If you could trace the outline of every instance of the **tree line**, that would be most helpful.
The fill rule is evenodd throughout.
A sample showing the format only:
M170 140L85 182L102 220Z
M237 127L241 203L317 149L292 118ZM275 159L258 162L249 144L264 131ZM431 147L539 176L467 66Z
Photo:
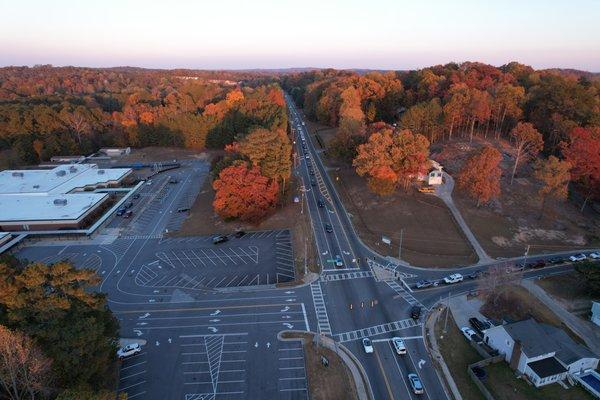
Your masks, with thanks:
M536 175L544 183L541 198L565 198L567 184L573 180L585 196L584 206L588 199L600 197L600 80L589 75L553 70L537 71L528 66L513 62L499 68L481 63L466 62L461 64L452 63L413 71L372 72L361 74L350 71L318 70L282 76L280 82L310 118L323 124L339 127L327 150L331 155L354 165L359 175L368 177L369 187L378 194L389 194L426 170L430 144L455 139L473 141L474 137L508 140L515 150L510 182L525 162L537 159L540 151L549 158L537 162ZM465 189L480 205L499 195L500 163L503 155L491 148L476 151L465 165L458 179L459 187ZM543 173L548 170L560 173L560 177Z
M88 154L103 146L181 146L195 149L222 148L238 134L245 134L254 126L281 127L286 125L285 112L278 103L282 101L279 88L256 74L242 73L176 70L172 71L148 70L134 68L104 69L41 66L33 68L21 67L0 68L0 151L3 168L48 160L53 155Z

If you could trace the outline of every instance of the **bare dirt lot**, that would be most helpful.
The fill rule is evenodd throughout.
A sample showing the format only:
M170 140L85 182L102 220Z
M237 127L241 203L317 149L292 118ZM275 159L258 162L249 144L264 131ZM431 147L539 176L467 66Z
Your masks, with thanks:
M290 229L292 236L292 242L296 271L296 278L300 279L304 276L305 242L307 253L307 268L309 272L319 272L310 222L306 213L302 214L300 203L294 203L292 198L298 194L298 183L292 179L284 205L276 209L268 218L258 225L249 224L238 221L223 221L213 210L212 203L214 199L214 193L210 176L205 181L195 202L190 211L190 215L184 222L180 230L171 234L175 236L207 235L220 234L229 234L239 230L250 231Z
M563 203L548 202L545 212L541 216L541 201L537 194L540 186L532 176L533 172L530 165L523 165L512 185L510 185L510 174L514 159L512 155L513 151L505 141L485 141L477 138L471 145L464 141L458 141L432 146L432 157L443 165L450 174L455 175L471 150L487 144L495 147L503 154L501 186L502 193L499 198L487 205L477 208L474 201L466 197L459 189L455 189L453 197L464 218L479 241L489 255L493 257L505 257L522 255L529 244L531 254L548 253L600 246L600 217L589 205L582 214L576 200L570 199Z
M422 194L415 190L406 193L399 190L394 195L381 197L370 192L366 184L366 180L358 176L350 166L326 158L326 163L331 169L330 174L337 187L346 208L351 215L354 226L362 240L373 249L382 254L399 257L400 230L402 230L402 241L401 258L415 266L446 267L471 264L477 261L477 257L459 229L449 211L442 201L432 195ZM325 144L333 137L336 129L327 129L319 124L307 123L312 134L316 131L321 141ZM382 235L391 239L392 244L388 245L382 242ZM314 139L314 143L318 147L319 140Z
M298 337L303 339L306 362L306 370L309 388L310 398L314 400L354 400L358 398L353 378L350 371L337 355L332 350L319 346L312 342L312 334L294 334L285 334L286 338ZM321 356L326 357L330 364L326 367L321 364Z

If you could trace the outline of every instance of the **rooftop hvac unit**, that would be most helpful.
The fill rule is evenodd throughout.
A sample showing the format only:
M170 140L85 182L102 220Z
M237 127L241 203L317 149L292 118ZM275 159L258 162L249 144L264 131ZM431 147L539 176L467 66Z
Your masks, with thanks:
M77 172L77 168L74 166L70 166L69 169L70 172L73 173Z
M34 190L35 189L39 189L40 187L40 185L36 184L37 185L33 185Z
M59 199L54 199L53 203L57 206L63 206L67 204L67 199L57 198Z
M12 176L15 177L23 177L24 175L24 173L19 171L16 171L12 173Z
M66 175L66 171L64 170L58 170L56 173L57 176L61 177Z
M100 175L106 174L105 173L105 171L101 169L96 172Z

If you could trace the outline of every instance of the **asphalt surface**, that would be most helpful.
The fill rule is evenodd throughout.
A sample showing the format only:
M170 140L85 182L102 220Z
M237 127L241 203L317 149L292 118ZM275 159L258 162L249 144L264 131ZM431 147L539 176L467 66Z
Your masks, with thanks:
M295 279L289 231L249 232L241 238L231 237L228 242L214 245L210 237L167 237L164 233L178 228L187 214L176 210L192 205L203 180L207 178L208 164L188 161L180 169L155 176L151 185L144 185L134 203L132 219L116 217L102 233L91 240L37 242L21 249L16 256L49 263L67 259L79 266L96 269L102 280L97 289L107 293L110 307L121 322L121 337L144 341L143 352L122 362L119 389L133 399L165 400L252 399L308 399L308 393L303 351L297 343L277 341L277 334L283 330L294 329L312 331L330 336L353 352L366 370L375 399L443 399L447 397L423 341L423 318L427 310L441 300L476 289L476 281L467 279L456 285L440 285L421 290L414 290L415 281L422 279L436 280L456 271L466 274L489 266L476 266L453 270L414 268L378 255L360 241L294 105L288 100L300 162L295 171L303 182L302 210L309 213L323 272L317 281L301 287L276 289L273 284ZM407 377L409 373L417 373L425 386L425 395L412 395ZM527 278L568 271L572 267L565 265L525 272ZM409 354L401 356L395 354L389 339L396 336L404 338ZM375 273L378 268L396 274L400 279L380 280ZM365 337L371 338L375 351L371 354L365 354L360 341ZM410 310L416 304L424 309L420 320L411 319ZM334 266L336 255L343 262L341 267ZM501 260L489 265L503 265L513 261ZM302 136L306 141L306 152L302 148ZM179 181L175 184L167 183L173 177Z

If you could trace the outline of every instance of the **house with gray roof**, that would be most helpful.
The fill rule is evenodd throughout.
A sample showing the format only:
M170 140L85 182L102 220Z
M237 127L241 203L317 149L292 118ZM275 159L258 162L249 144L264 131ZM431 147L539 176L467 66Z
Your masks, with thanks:
M539 323L533 319L524 320L494 327L485 331L484 342L502 354L512 369L528 377L533 384L538 387L565 379L568 374L573 374L597 368L600 359L586 347L576 342L562 330L547 324Z

